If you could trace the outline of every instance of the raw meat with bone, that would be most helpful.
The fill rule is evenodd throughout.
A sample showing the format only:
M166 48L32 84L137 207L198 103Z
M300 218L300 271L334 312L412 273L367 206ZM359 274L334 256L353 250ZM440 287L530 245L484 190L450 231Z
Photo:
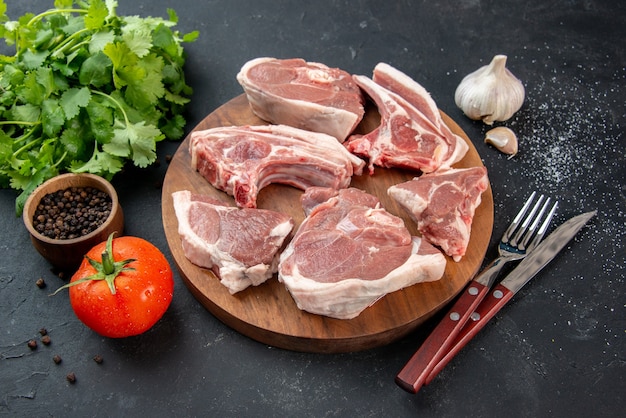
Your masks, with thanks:
M463 158L469 148L465 141L459 136L453 133L443 120L435 102L425 88L407 75L391 66L385 63L380 63L374 68L373 75L373 81L388 90L393 92L402 97L428 119L435 127L439 129L444 137L448 138L453 145L451 151L450 160L455 162Z
M375 101L381 116L381 125L367 135L352 135L346 143L346 147L355 154L369 159L369 172L373 173L375 165L386 167L395 167L421 171L426 173L449 167L463 158L469 147L463 139L451 131L444 123L434 101L424 88L405 74L386 64L380 63L375 67L373 79L355 74L352 79Z
M364 117L364 99L360 90L347 72L318 63L307 62L300 58L282 60L266 57L252 59L242 67L237 77L246 94L252 110L258 117L274 124L282 124L330 135L343 142Z
M446 263L444 255L425 240L410 235L402 220L381 208L378 198L356 188L337 190L314 187L306 190L301 199L307 216L291 241L281 255L278 276L292 295L299 309L312 313L340 319L354 318L384 295L420 282L439 280L442 276Z
M294 223L288 215L273 211L258 209L242 209L227 206L222 202L207 196L194 194L189 191L179 191L172 194L174 208L179 225L178 230L185 256L195 265L211 269L220 279L222 284L227 287L231 295L252 285L256 286L266 281L276 272L279 260L278 253L286 237L291 233Z
M215 187L234 196L237 206L255 208L258 192L269 183L279 183L289 185L303 190L310 186L324 186L338 189L348 187L353 174L360 175L364 166L364 161L348 152L335 138L325 134L311 132L283 125L265 125L258 126L220 127L191 133L190 142L191 165Z
M441 247L446 254L458 261L464 256L470 239L471 227L475 212L481 201L481 195L489 187L486 167L474 167L470 168L441 170L435 173L425 174L412 180L388 188L388 194L402 206L417 223L418 229L424 238L430 242Z

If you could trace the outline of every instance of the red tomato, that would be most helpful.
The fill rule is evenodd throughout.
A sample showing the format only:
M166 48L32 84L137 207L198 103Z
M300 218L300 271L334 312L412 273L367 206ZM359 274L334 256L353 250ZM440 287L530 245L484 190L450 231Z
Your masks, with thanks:
M172 271L164 255L151 243L138 237L126 236L113 239L111 235L107 241L97 245L89 251L68 285L71 305L78 318L91 329L103 336L118 338L141 334L151 328L163 315L171 303L174 284Z

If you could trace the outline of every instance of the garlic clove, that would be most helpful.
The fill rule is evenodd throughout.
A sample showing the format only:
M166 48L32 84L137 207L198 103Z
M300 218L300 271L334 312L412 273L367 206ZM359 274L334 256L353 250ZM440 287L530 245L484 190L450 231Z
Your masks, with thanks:
M518 143L516 134L510 129L506 127L496 127L486 132L484 142L493 145L497 149L502 152L510 155L509 159L516 155L518 151Z
M464 77L455 92L455 103L468 117L474 120L481 120L486 124L491 125L496 121L505 121L512 117L522 106L525 96L525 90L522 82L513 75L506 67L507 55L496 55L489 65L484 66Z

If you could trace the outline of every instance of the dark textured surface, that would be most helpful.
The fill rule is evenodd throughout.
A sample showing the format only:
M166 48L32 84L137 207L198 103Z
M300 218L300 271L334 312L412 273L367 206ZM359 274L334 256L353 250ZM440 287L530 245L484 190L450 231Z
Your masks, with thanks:
M397 1L328 1L302 2L274 1L120 1L119 13L165 16L167 6L179 12L179 31L201 30L200 40L188 45L187 77L195 92L187 114L189 130L216 107L242 92L234 77L245 61L258 56L301 57L369 76L375 64L384 61L404 71L426 87L441 108L463 128L476 145L490 173L495 203L494 238L487 257L495 256L495 242L525 197L535 188L561 200L557 222L584 211L598 209L598 216L494 319L434 381L414 396L396 387L393 378L433 326L433 321L403 340L378 349L342 355L317 355L279 350L243 337L216 320L193 298L177 275L174 301L162 320L145 335L121 340L104 339L90 331L75 318L65 295L49 297L48 293L63 283L35 251L19 218L14 217L14 191L0 190L0 389L0 414L10 416L398 416L454 417L461 416L619 416L625 409L625 266L626 178L624 137L626 60L624 47L626 6L617 1ZM506 125L518 132L521 153L511 160L481 142L487 127L466 118L454 104L454 91L463 76L488 62L497 53L507 54L509 69L524 82L527 94L523 108ZM143 170L131 169L114 179L126 217L127 233L151 240L170 257L162 228L159 187L167 169L164 156L173 154L179 143L160 143L161 164ZM27 11L40 12L52 5L52 1L9 0L8 13L13 20ZM45 326L53 343L31 351L26 345ZM41 276L49 285L42 291L34 283ZM74 371L77 381L71 386L64 376ZM91 359L98 353L105 359L101 365ZM59 366L52 361L55 353L64 359Z

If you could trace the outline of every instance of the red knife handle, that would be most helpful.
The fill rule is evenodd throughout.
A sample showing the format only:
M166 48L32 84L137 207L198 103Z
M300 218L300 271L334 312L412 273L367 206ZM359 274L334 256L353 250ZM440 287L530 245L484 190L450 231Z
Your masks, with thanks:
M400 387L409 392L416 393L424 383L433 368L447 352L449 347L484 297L488 294L489 288L472 280L457 300L449 312L436 327L397 375L395 381Z
M429 384L432 380L460 351L493 317L513 296L515 293L498 283L479 305L475 312L471 315L469 320L457 336L455 340L448 346L449 350L431 370L424 383Z

